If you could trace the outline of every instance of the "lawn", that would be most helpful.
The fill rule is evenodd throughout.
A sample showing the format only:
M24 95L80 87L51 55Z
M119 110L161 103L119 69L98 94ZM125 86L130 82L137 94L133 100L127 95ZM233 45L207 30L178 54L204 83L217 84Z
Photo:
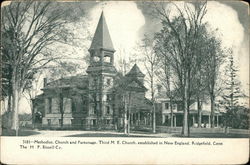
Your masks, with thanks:
M221 133L191 133L190 136L190 138L249 138L249 135L248 134L244 134L228 133L229 134ZM181 137L183 136L179 134L175 134L171 137Z
M73 131L67 130L40 130L24 129L20 129L18 135L19 136L31 136L52 137L103 137L128 137L149 138L158 138L175 137L179 138L184 137L178 132L166 133L160 132L153 134L148 130L144 131L140 130L132 131L129 135L125 135L123 132L107 131L89 131L77 130ZM207 130L205 131L207 132L195 130L197 131L191 131L190 138L249 138L249 133L240 131L236 132L231 132L227 134L226 134L222 132L214 132L211 130ZM12 130L3 129L2 132L2 136L15 136L15 132L16 131Z
M39 131L36 131L28 129L20 129L18 132L18 136L28 136L40 134ZM0 136L16 136L16 134L15 130L12 130L2 129L2 135Z
M143 137L147 138L150 136L141 135L135 134L137 135L132 134L128 135L123 134L107 133L85 133L81 134L77 134L66 136L67 137Z

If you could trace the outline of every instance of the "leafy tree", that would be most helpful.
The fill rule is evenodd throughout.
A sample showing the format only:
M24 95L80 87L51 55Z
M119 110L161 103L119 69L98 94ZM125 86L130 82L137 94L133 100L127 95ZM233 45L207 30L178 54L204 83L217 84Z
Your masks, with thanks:
M225 126L228 127L239 128L239 119L236 119L240 116L239 113L239 109L241 109L239 105L239 98L243 96L241 89L240 91L240 86L241 86L240 82L238 79L238 74L237 76L238 69L235 64L235 61L233 56L233 52L230 48L229 51L228 64L226 67L226 73L225 71L226 79L225 84L226 86L223 93L224 93L222 97L223 97L223 103L226 109L225 118L224 123L225 121Z

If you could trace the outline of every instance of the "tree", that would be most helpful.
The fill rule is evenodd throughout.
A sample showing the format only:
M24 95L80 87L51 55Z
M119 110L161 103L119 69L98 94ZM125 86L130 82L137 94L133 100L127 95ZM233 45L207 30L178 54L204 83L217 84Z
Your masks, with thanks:
M205 43L208 46L206 46L204 51L203 51L206 57L204 58L205 60L205 71L207 72L204 72L206 84L206 87L210 98L211 110L211 127L213 128L215 124L214 107L215 109L215 98L217 94L216 93L220 92L219 86L217 84L218 78L220 71L219 72L220 67L223 63L224 59L224 54L222 50L221 49L221 41L211 35L213 37L207 37L207 39Z
M173 77L172 78L171 64L171 59L169 54L165 46L166 42L161 40L163 39L161 35L161 33L159 33L155 35L155 39L157 43L154 48L155 51L159 59L161 59L161 63L160 64L162 69L159 70L157 75L158 79L163 86L165 87L166 91L166 96L169 98L170 102L170 114L171 112L170 121L170 127L173 127L173 104L174 96L172 86L171 80Z
M195 53L197 49L198 38L201 32L202 21L204 16L206 13L206 2L194 2L193 5L194 9L192 9L190 4L184 2L184 10L181 10L176 4L172 3L177 11L179 15L172 18L170 16L170 10L165 9L164 5L158 6L155 4L156 13L157 13L162 22L163 27L161 31L163 39L161 40L167 43L163 45L167 46L165 48L171 56L171 61L170 63L172 68L175 73L178 86L181 91L182 98L184 110L183 123L182 131L182 135L187 136L190 134L188 121L189 113L189 109L191 94L191 83L193 79L196 74L196 70Z
M145 35L143 40L142 41L141 50L144 56L144 65L146 69L149 79L150 88L152 105L153 112L152 113L153 118L152 119L152 129L153 133L156 133L156 118L155 95L155 85L157 72L159 69L159 62L160 64L159 58L155 52L154 49L154 41L149 36Z
M228 51L229 53L228 64L226 67L226 73L225 71L226 79L225 84L226 86L223 96L222 96L224 101L224 105L226 109L225 120L225 126L226 128L230 126L234 128L237 128L237 124L238 120L237 121L238 114L239 108L240 110L239 102L239 98L243 95L240 89L240 83L238 80L238 74L237 76L238 69L235 65L235 61L233 56L233 52L230 48Z
M16 130L16 135L18 135L18 111L19 101L21 94L25 89L34 75L41 69L51 61L53 61L56 57L51 56L51 47L56 42L60 42L65 40L66 35L64 25L68 22L63 19L65 13L59 8L57 8L55 3L49 2L27 1L25 2L12 2L8 5L3 7L2 12L2 29L1 29L3 36L2 52L4 57L6 57L6 64L11 64L11 75L11 79L12 113L11 128Z

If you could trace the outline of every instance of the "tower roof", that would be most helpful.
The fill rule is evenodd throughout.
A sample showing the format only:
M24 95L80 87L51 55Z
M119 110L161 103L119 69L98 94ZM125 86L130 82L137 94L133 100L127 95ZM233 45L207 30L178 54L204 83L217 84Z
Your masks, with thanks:
M132 68L127 75L127 76L140 77L144 77L145 76L141 71L137 65L136 63Z
M99 48L107 49L113 51L115 51L114 50L111 38L109 32L104 15L104 14L102 11L96 30L90 47L90 51L92 49L101 49Z

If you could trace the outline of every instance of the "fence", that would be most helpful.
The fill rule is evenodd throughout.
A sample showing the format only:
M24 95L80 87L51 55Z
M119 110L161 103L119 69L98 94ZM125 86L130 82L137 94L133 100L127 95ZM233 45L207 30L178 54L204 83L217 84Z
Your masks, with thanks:
M223 133L225 132L225 128L195 128L191 127L190 130L191 133ZM157 132L166 133L181 133L182 127L174 127L170 128L172 127L162 126L157 126ZM228 133L243 134L250 134L250 130L242 129L235 129L229 128Z

